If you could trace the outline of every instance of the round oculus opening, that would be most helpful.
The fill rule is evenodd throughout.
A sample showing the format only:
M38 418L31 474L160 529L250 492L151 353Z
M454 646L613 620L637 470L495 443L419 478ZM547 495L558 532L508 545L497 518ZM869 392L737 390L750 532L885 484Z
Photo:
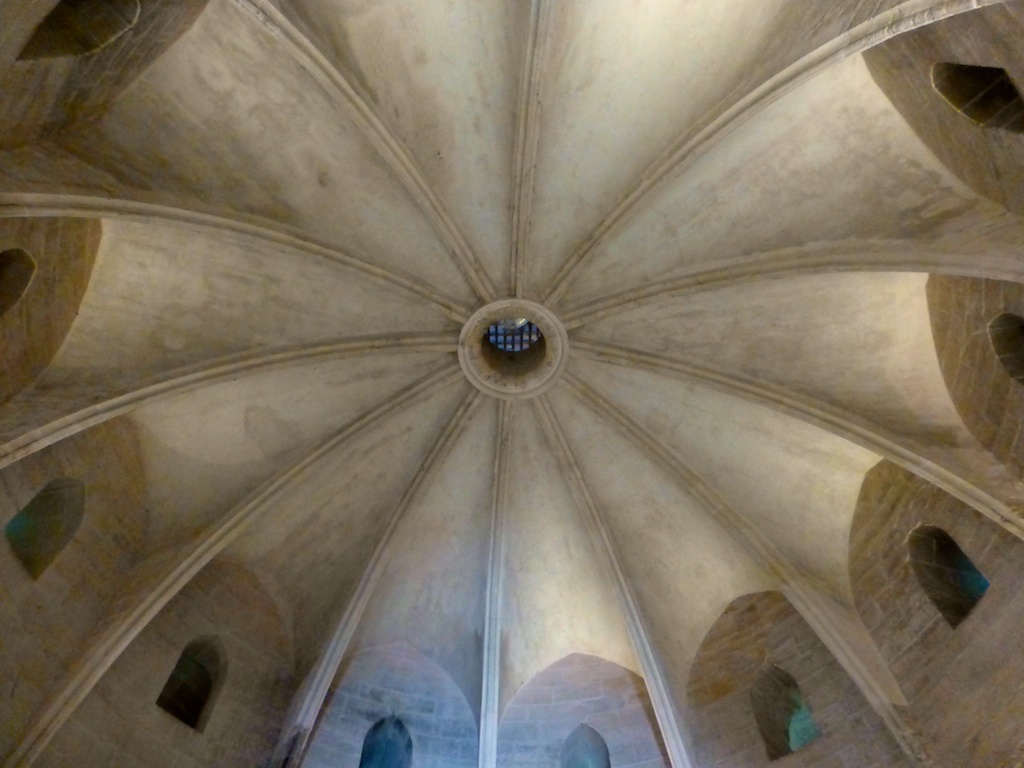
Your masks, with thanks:
M526 375L536 370L545 360L546 340L540 328L529 318L502 318L491 323L484 332L481 350L484 361L494 372L510 377Z
M503 399L519 399L535 397L554 385L566 364L568 339L564 326L550 310L539 304L525 299L509 298L494 301L478 309L466 322L460 335L458 353L460 365L471 383L485 393Z

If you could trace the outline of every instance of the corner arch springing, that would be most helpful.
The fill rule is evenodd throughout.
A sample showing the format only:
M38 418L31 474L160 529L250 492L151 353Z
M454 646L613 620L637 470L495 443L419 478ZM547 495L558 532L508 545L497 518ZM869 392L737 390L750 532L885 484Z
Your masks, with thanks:
M39 579L47 569L70 542L81 525L85 506L85 486L80 480L69 478L58 478L47 483L5 526L4 534L12 551L33 579Z

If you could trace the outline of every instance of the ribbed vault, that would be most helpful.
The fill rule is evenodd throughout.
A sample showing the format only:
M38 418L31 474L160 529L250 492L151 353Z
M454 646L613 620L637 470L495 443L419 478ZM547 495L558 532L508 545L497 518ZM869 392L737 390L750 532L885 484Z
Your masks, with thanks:
M101 231L86 289L60 306L75 315L47 366L0 406L0 472L10 505L23 504L33 482L53 467L91 466L92 444L131 445L138 523L112 589L60 640L44 675L2 703L6 766L69 765L121 671L144 669L142 645L219 589L275 615L265 627L281 687L266 698L282 702L262 759L300 752L344 719L361 658L408 671L396 703L415 699L414 680L434 681L458 710L459 739L476 730L478 764L494 768L510 731L504 713L529 704L530 681L569 679L597 656L623 691L642 678L634 715L654 728L655 759L682 768L701 766L690 676L710 630L726 637L742 597L762 593L863 697L899 765L941 766L906 713L906 694L860 616L851 575L851 534L865 476L883 459L967 505L1012 536L1023 537L1019 475L979 443L953 401L935 343L927 285L930 273L1024 283L1024 224L972 176L941 161L910 115L896 107L862 54L906 34L1021 9L991 0L738 0L734 2L367 2L363 0L211 0L171 45L93 112L0 149L0 215L34 228L55 220L97 222ZM569 332L564 371L538 396L505 400L468 382L457 354L464 322L484 305L510 297L541 303ZM79 64L17 61L5 37L0 64L18 94ZM38 315L2 322L9 346L54 331ZM25 641L1 645L8 670L43 664ZM27 39L33 25L5 6L0 23ZM192 745L194 764L235 764ZM108 759L142 749L128 739Z

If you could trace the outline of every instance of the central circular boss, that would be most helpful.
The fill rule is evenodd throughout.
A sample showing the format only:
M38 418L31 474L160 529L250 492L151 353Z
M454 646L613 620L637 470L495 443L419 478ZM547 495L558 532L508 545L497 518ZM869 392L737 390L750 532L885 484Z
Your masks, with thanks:
M485 393L504 399L522 399L536 396L552 386L565 366L569 339L564 327L555 315L542 305L522 299L505 299L490 303L473 314L464 326L459 339L458 356L463 371L472 384Z

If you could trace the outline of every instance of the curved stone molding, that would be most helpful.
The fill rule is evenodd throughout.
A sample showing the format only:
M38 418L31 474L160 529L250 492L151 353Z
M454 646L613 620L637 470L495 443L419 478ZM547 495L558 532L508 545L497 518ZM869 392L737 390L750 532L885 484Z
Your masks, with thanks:
M977 193L1018 214L1024 213L1024 197L1020 192L1022 177L1019 169L1024 165L1024 136L1019 134L1020 126L996 126L973 119L948 100L935 80L936 66L964 64L1002 69L1018 89L1024 85L1024 57L1015 41L1024 30L1024 23L1014 3L1000 4L973 13L946 19L886 42L864 54L868 69L875 81L923 142L947 168ZM984 93L963 96L973 103ZM1011 106L1010 119L1016 110Z
M57 3L51 2L30 3L20 13L16 3L4 3L0 15L0 29L5 30L0 45L0 93L32 93L32 98L6 98L0 101L0 147L18 147L99 114L184 34L188 32L206 7L208 0L177 0L171 1L125 2L126 10L113 12L108 8L102 8L115 24L105 38L97 29L92 50L82 49L80 38L64 53L57 53L61 43L51 35L47 41L39 41L37 33ZM74 17L81 14L93 20L99 16L97 9L86 8L67 11L56 20L62 25L74 22ZM118 17L125 13L129 15L121 21L123 28L117 26Z
M934 340L940 368L952 401L964 423L980 444L1019 477L1024 477L1024 437L1018 437L1020 426L1024 419L1024 385L1012 376L1009 366L1018 355L1001 358L994 346L1002 334L1010 335L1010 345L1019 344L1013 337L1020 334L1015 328L993 329L991 324L1003 314L1024 315L1024 287L1022 283L937 276L932 275L926 288Z
M978 513L934 485L885 460L865 474L850 532L849 576L857 610L907 697L906 719L915 721L931 751L946 765L1012 765L1019 756L1019 739L1013 715L1021 705L1024 675L1019 653L1006 651L1006 639L1018 635L1023 612L1018 597L1024 543L982 518ZM991 583L966 619L955 630L947 623L915 574L908 552L908 535L921 525L938 527L955 541ZM972 690L970 711L963 709L964 690Z
M250 216L229 218L191 210L133 200L100 198L91 196L55 194L0 194L0 218L58 217L81 217L114 218L146 223L153 222L178 226L209 229L218 234L246 237L264 243L292 249L334 262L341 266L357 270L438 305L446 315L461 323L470 313L460 302L426 285L417 277L381 267L354 257L327 243L318 241L293 228Z
M26 768L40 758L57 732L133 640L184 586L258 518L274 508L275 500L306 477L315 467L358 435L397 412L458 382L459 372L447 366L430 373L409 387L375 406L341 428L310 452L261 485L222 519L189 544L156 553L138 566L130 591L119 600L113 615L97 625L89 646L81 652L77 666L55 687L55 693L36 713L16 749L4 764L6 768Z
M878 15L835 38L799 60L762 84L730 107L693 135L684 135L635 181L616 206L569 256L558 271L542 301L553 306L567 289L577 271L586 263L611 232L631 215L653 190L682 171L710 149L717 141L742 121L750 119L776 99L834 63L910 31L937 21L985 6L1000 4L1001 0L910 0Z
M163 398L172 397L221 382L293 365L300 365L314 361L379 354L435 351L446 352L455 350L455 340L447 335L404 334L392 337L366 337L272 349L222 358L183 370L175 370L134 390L68 413L46 423L28 427L23 433L0 445L0 469L52 444L106 421Z
M269 0L234 0L267 30L286 43L292 56L337 102L353 119L421 208L444 242L457 266L479 297L486 302L497 295L489 277L466 239L436 193L430 186L408 150L345 78L301 31Z
M847 674L805 620L780 592L764 592L736 598L707 633L692 664L687 697L696 745L696 768L727 764L748 764L749 755L760 752L772 759L782 756L763 732L759 738L758 702L751 699L764 663L776 665L794 677L824 738L786 756L786 764L795 766L812 765L845 749L856 752L865 765L901 765L899 747ZM764 764L763 758L751 764Z
M560 320L548 309L534 302L521 299L505 299L486 305L471 316L462 329L458 347L460 365L468 380L479 390L497 398L513 400L532 398L546 391L556 383L566 364L568 352L568 336ZM499 353L486 339L488 329L492 324L508 318L524 318L534 323L541 332L542 340L528 350L517 353Z
M571 330L617 313L699 292L712 291L756 280L842 272L919 272L999 279L1024 282L1024 267L1017 248L1004 248L988 253L945 251L932 244L909 241L866 242L823 245L784 249L764 254L753 254L706 266L565 308L560 314L567 328ZM995 226L1018 227L1019 223L1008 216L1001 225L985 224L990 233Z
M0 347L0 366L5 370L0 380L0 402L5 401L27 386L50 364L71 328L87 288L101 238L100 221L84 219L36 218L28 220L0 220L0 251L19 250L27 254L35 265L35 273L15 302L6 307L0 322L3 343ZM11 279L11 275L4 275L5 282Z

